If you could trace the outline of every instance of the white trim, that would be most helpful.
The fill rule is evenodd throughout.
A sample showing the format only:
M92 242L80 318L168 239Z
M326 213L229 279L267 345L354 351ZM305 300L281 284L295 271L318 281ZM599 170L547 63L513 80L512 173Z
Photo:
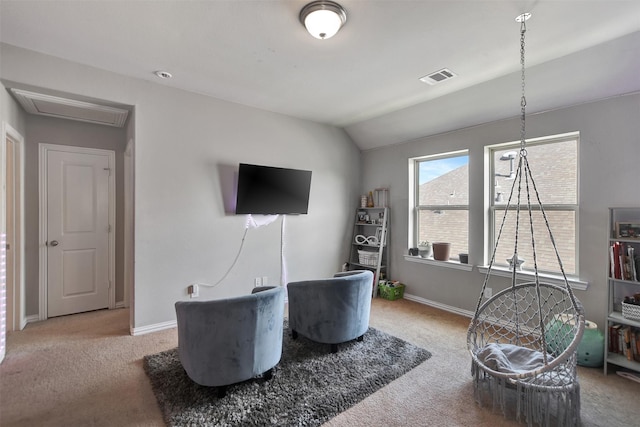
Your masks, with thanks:
M7 298L8 290L6 272L6 218L6 203L7 199L6 184L6 169L7 164L6 159L6 151L7 139L3 138L0 142L0 245L5 246L0 248L0 255L3 257L0 260L0 363L3 361L6 353L6 340L8 325L7 319L8 309Z
M404 295L404 299L420 303L421 304L433 307L452 313L464 316L465 317L472 318L474 314L473 312L456 307L447 305L434 301L426 299L413 295L405 293Z
M24 203L24 164L25 150L24 137L15 129L9 124L3 121L2 126L2 139L3 143L10 138L14 143L14 163L13 167L14 177L14 187L18 187L19 192L14 192L14 201L16 205L13 210L19 214L14 216L14 223L19 220L19 227L14 230L14 262L17 257L18 263L14 265L14 277L18 277L18 283L14 285L12 301L7 301L7 304L13 304L13 318L11 322L14 328L17 324L18 330L22 330L26 324L25 271L25 252Z
M418 246L420 228L418 223L420 210L431 210L435 209L450 210L462 210L470 212L469 199L465 205L420 205L419 163L458 157L467 157L467 165L469 164L470 150L467 149L453 151L409 158L408 170L409 174L408 183L408 204L409 217L408 230L408 240L411 247ZM467 220L467 238L469 235L469 220Z
M39 171L39 238L38 242L39 252L39 301L38 320L47 320L47 314L47 251L44 243L47 238L47 227L46 214L43 209L47 204L46 190L47 186L46 173L47 167L46 156L43 152L41 147L39 147L38 169Z
M131 294L132 294L134 279L134 182L133 174L134 162L134 140L129 138L124 153L124 192L123 196L124 202L124 260L123 265L124 287L124 307L130 307L132 299Z
M116 309L115 292L116 285L115 278L115 261L116 211L115 182L116 172L115 151L82 147L60 145L44 143L38 143L39 155L38 161L39 169L39 198L40 202L39 209L39 319L44 320L48 319L47 304L47 294L48 290L47 277L47 248L45 244L47 237L47 217L46 213L47 199L47 155L49 151L60 151L85 154L104 155L108 156L108 163L110 171L108 182L108 192L109 206L108 219L111 229L109 236L108 264L110 285L109 290L109 309Z
M41 320L38 314L34 314L36 315L30 315L24 318L24 323L25 324L21 325L22 329L28 324L37 322Z
M538 275L541 281L552 284L563 286L565 282L561 275L555 275L539 272ZM588 289L589 285L589 282L578 279L580 278L571 277L567 277L567 280L573 290L580 290L584 291ZM512 278L512 272L508 268L498 267L494 265L491 269L493 275L500 277L505 277ZM531 281L535 280L535 274L531 271L524 270L517 272L516 277L518 279L522 279L527 281ZM484 275L486 275L489 266L478 266L478 271Z
M512 141L495 144L486 145L484 149L486 167L488 161L489 168L485 167L489 174L485 179L485 232L485 251L484 263L488 265L495 243L496 225L501 218L498 213L505 215L504 210L506 205L497 205L495 201L495 170L494 153L506 149L520 150L521 141ZM546 211L573 212L575 216L574 232L575 238L574 246L575 256L575 273L580 274L580 255L579 251L580 229L580 163L580 131L573 131L561 134L526 139L527 147L534 146L540 146L575 141L576 145L576 199L575 204L543 204L542 208ZM564 284L557 264L557 273L549 273L545 274L555 284ZM572 278L568 281L575 284L575 289L586 290L589 283ZM541 210L537 200L532 200L531 205L532 210L539 211ZM512 203L509 213L514 215L517 208L517 203ZM534 277L532 273L528 278ZM483 272L486 273L486 267Z
M136 327L131 327L131 335L135 336L140 335L161 331L177 327L177 321L176 320L170 321L149 325L135 328Z
M424 264L430 265L467 271L473 271L473 265L467 264L463 264L459 262L453 261L441 261L435 260L431 258L424 258L417 256L404 255L404 259L407 261Z
M42 115L50 117L75 120L95 124L112 126L121 128L125 124L129 111L125 109L72 99L32 92L14 88L9 89L18 101L28 113ZM40 100L45 104L39 104Z

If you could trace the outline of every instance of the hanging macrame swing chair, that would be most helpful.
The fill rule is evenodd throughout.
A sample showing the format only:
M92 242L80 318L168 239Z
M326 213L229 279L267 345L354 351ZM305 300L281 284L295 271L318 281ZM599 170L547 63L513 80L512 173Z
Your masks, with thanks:
M554 425L580 425L580 393L576 370L577 351L585 326L584 310L574 295L568 281L528 162L525 135L524 46L525 22L531 14L523 14L516 19L521 25L522 96L521 101L521 140L518 165L476 309L468 330L467 345L471 355L476 401L482 405L484 398L492 399L493 409L500 408L506 417L509 409L515 412L518 421L526 420L528 425L547 425L555 418ZM515 215L515 242L511 267L511 285L483 302L502 233L508 215ZM543 218L564 280L563 285L541 282L539 277L534 229L534 215L539 225ZM531 238L534 280L519 283L517 271L518 263L519 228ZM532 207L531 199L534 194L537 202L537 208Z

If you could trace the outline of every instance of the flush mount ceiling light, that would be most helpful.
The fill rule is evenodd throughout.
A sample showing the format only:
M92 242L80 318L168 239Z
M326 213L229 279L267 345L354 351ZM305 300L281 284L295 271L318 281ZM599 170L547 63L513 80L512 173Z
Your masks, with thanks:
M319 39L327 39L335 35L346 22L346 10L340 5L332 1L322 0L318 0L310 3L303 7L299 16L300 21L312 36Z

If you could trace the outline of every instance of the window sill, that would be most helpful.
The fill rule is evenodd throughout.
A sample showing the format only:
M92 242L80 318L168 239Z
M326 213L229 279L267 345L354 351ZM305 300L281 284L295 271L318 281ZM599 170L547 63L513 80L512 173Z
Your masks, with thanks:
M419 263L423 264L432 265L448 268L450 268L467 271L472 271L474 265L465 264L455 261L439 261L432 258L423 258L418 256L404 255L404 259L407 261Z
M564 280L561 275L555 275L551 274L539 273L540 281L557 285L564 285ZM589 282L583 281L574 277L567 276L567 280L573 290L587 290L589 286ZM507 268L493 266L491 269L492 275L503 277L512 277L512 272ZM525 279L531 281L535 281L535 276L533 272L529 271L521 271L517 272L517 279ZM477 270L485 276L489 266L479 266Z

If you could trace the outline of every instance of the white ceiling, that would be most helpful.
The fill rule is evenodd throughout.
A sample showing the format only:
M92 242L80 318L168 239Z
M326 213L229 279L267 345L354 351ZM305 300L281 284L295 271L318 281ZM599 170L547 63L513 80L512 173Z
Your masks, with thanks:
M343 127L360 148L368 149L518 115L520 100L519 26L514 17L528 10L533 16L527 24L526 44L528 112L535 112L640 90L640 0L339 0L347 12L347 23L335 37L322 41L308 35L297 18L306 0L123 1L119 0L69 1L24 1L0 0L0 38L2 42L138 78L284 114ZM459 76L434 87L421 82L418 78L447 67ZM153 73L162 69L174 74L171 80L159 80Z

